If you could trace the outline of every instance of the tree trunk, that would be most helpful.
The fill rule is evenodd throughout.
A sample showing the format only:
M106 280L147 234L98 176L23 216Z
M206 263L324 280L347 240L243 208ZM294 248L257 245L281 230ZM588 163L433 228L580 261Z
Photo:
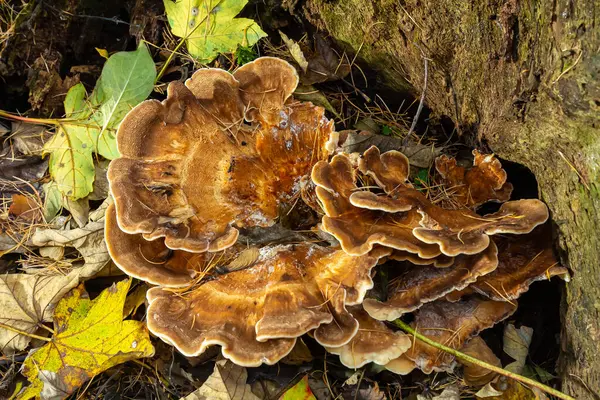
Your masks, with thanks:
M429 60L426 101L434 113L451 116L460 132L476 132L500 157L524 164L536 174L542 198L550 207L563 263L573 271L573 280L565 287L560 365L564 391L580 399L600 398L600 268L598 259L600 252L599 216L600 204L599 182L600 138L600 30L595 19L600 9L598 1L470 0L305 0L294 12L301 12L318 28L329 33L342 47L379 72L390 87L420 96L424 80L424 56Z

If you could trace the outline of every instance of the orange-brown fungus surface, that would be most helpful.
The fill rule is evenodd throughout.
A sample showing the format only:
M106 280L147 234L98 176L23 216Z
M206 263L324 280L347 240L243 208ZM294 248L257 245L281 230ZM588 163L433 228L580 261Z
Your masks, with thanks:
M472 167L468 169L458 165L456 159L443 155L439 157L435 160L435 167L442 179L442 183L445 187L447 193L459 206L463 207L472 208L489 201L505 202L509 200L513 189L512 184L506 182L507 175L498 159L492 154L481 154L477 150L473 150L474 162Z
M127 233L142 233L148 241L164 236L166 247L194 252L219 251L234 244L238 236L238 228L272 225L282 203L293 203L300 195L303 177L307 176L316 162L327 158L333 124L324 117L324 110L309 103L296 102L290 97L298 82L298 77L293 67L281 60L265 56L243 66L232 74L220 69L200 69L184 84L175 81L169 85L167 99L162 102L151 100L141 103L126 116L117 133L117 144L122 157L111 162L108 174L111 190L115 200L118 225Z
M321 225L322 229L338 239L343 250L349 254L359 255L368 253L376 244L416 254L425 259L430 259L441 254L439 246L427 244L419 240L413 235L412 230L419 226L420 215L415 211L403 213L391 213L357 207L351 203L350 198L360 188L356 185L357 173L349 156L345 154L339 154L334 156L331 162L321 161L314 166L312 173L312 179L317 187L316 192L325 214Z
M540 230L521 237L501 237L496 240L499 250L499 261L498 268L491 273L478 279L464 290L448 294L447 299L454 301L464 295L476 292L494 300L503 301L508 301L516 299L523 293L527 291L532 283L536 281L550 279L555 276L559 276L566 280L570 279L567 269L559 264L551 247L551 235L548 229L538 229Z
M492 241L489 247L483 252L476 255L462 255L457 257L453 265L447 268L437 268L433 266L424 266L404 265L399 276L392 281L387 301L381 302L374 299L365 299L363 306L370 316L379 320L385 320L392 321L400 317L404 314L416 310L425 303L433 301L451 292L465 287L476 280L480 276L488 274L496 269L498 262L498 249Z
M455 349L460 349L468 340L477 335L483 330L489 328L513 314L516 309L516 303L500 302L474 297L453 303L441 300L426 304L419 309L411 326L421 334L436 342ZM411 348L406 352L406 356L415 362L418 368L427 373L434 371L452 371L455 357L416 339Z
M396 359L406 352L411 345L411 341L409 337L401 331L394 332L384 323L374 319L360 306L352 306L347 309L359 323L358 331L351 341L345 345L340 347L327 347L326 350L332 353L340 356L340 360L342 364L349 368L359 368L370 362L374 362L380 365L386 365L391 361Z
M359 176L353 161L355 155L337 154L330 163L322 161L315 165L312 172L312 178L317 187L316 192L325 213L322 225L324 230L338 238L344 251L354 254L363 254L377 244L417 254L420 258L429 259L442 254L452 257L461 254L476 254L486 249L490 243L490 235L502 233L525 234L548 219L548 209L541 201L533 199L505 202L496 213L480 216L469 210L449 210L432 203L426 196L406 182L408 161L401 153L393 151L381 155L376 147L370 147L358 162ZM370 176L385 193L370 191L371 187L359 188L355 182Z
M314 338L324 346L340 347L349 342L358 330L358 321L346 310L346 306L359 304L363 301L366 291L372 288L371 270L387 252L381 249L360 257L351 256L339 250L306 244L262 248L259 258L252 267L223 275L185 292L179 292L162 288L154 288L149 291L148 325L150 330L164 340L174 345L184 354L189 356L201 354L208 346L217 344L222 346L223 355L237 364L247 366L257 366L262 363L273 364L289 353L294 345L296 338L314 329Z
M143 280L152 284L170 287L186 286L192 282L197 272L201 271L205 268L208 257L205 253L191 253L179 250L171 250L165 244L163 239L148 241L143 238L142 234L128 234L122 231L117 224L114 204L109 206L106 212L105 227L105 239L110 256L117 266L130 276Z

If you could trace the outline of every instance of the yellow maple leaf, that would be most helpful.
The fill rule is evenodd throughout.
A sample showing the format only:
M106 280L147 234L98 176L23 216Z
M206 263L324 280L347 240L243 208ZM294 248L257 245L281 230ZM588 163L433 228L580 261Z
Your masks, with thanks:
M105 290L94 301L90 300L82 284L74 289L57 304L54 315L54 335L46 345L30 353L24 362L22 372L32 384L18 394L18 399L29 399L34 398L49 399L64 398L92 377L115 365L134 359L153 356L154 348L150 341L147 328L143 322L130 320L123 321L123 310L127 294L131 281L127 280L118 283Z

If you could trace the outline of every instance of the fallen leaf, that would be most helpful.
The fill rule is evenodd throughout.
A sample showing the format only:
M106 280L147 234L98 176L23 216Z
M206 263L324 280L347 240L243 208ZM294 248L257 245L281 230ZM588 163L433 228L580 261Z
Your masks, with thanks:
M79 281L76 275L61 276L45 276L22 274L10 274L0 276L0 320L0 348L4 354L10 354L25 349L33 337L27 335L34 334L39 329L43 322L48 322L52 320L52 314L57 303L66 293L77 285Z
M72 217L75 222L76 226L81 228L85 226L88 222L90 209L88 197L75 200L70 199L70 198L65 196L63 200L63 204L66 209L70 212Z
M308 65L306 73L300 77L301 84L310 85L317 83L342 79L350 73L351 68L347 61L339 57L337 53L333 50L329 44L322 36L318 34L314 36L314 44L315 46L314 53L308 57Z
M477 398L484 398L488 400L546 400L549 398L543 393L535 388L531 389L512 379L504 377L500 377L495 382L491 382L479 391L476 395Z
M45 229L37 228L31 238L32 245L42 247L48 246L73 247L82 255L84 261L83 265L77 268L78 274L81 279L92 277L110 262L110 258L104 240L104 220L94 222L89 222L85 227L67 230Z
M281 360L281 362L290 365L299 365L310 362L314 359L308 347L302 339L303 338L299 338L289 354Z
M106 49L98 48L96 47L95 49L102 58L108 59L109 58L109 54L107 50Z
M300 67L305 74L308 67L308 62L305 57L298 43L297 43L291 39L285 34L283 32L279 31L280 36L288 49L290 53L296 62Z
M146 299L146 293L148 289L148 285L146 283L142 283L135 288L132 292L127 295L125 303L123 309L123 317L125 318L129 316L134 314L141 305L145 303Z
M131 281L127 280L118 283L105 290L94 300L90 300L82 284L74 289L61 300L56 307L54 315L54 335L46 345L29 353L23 365L22 373L32 383L20 393L18 398L23 400L38 397L42 399L64 398L89 379L111 367L133 359L152 356L154 351L146 326L142 321L123 321L122 316L125 300Z
M412 141L409 141L405 146L403 140L399 138L365 132L360 132L346 131L347 137L341 146L344 151L349 153L354 152L364 152L373 145L377 147L382 153L391 150L399 150L408 157L411 166L422 168L429 168L433 163L435 158L441 154L441 148L434 147L433 145L426 145Z
M93 185L93 191L88 195L89 200L103 200L107 198L109 194L109 184L107 176L107 171L110 160L99 160L95 165L95 175Z
M476 397L479 398L488 398L502 395L502 391L497 390L492 384L492 382L490 382L483 387L476 393Z
M442 392L438 395L435 395L431 398L427 396L421 395L417 395L417 400L460 400L460 392L458 387L455 383L444 388Z
M58 130L44 148L44 154L50 154L49 167L51 176L57 184L60 191L74 200L85 197L92 191L95 172L93 153L97 153L107 159L113 159L119 156L116 146L115 132L122 119L132 107L144 100L152 92L156 73L154 63L145 44L141 42L136 51L115 53L106 62L92 94L87 100L85 89L81 83L74 86L68 92L64 102L67 119L61 120Z
M234 53L239 45L246 46L252 46L261 38L267 36L253 20L245 18L235 18L241 11L249 0L163 0L169 24L174 35L186 40L188 52L202 63L207 63L213 60L220 53Z
M525 365L526 360L531 342L532 341L533 329L522 325L518 330L511 322L505 326L503 341L503 351L515 360L515 361L505 366L506 370L519 374L521 374Z
M11 204L8 210L10 217L14 218L18 218L22 220L27 221L34 223L40 221L42 217L40 208L37 203L35 196L30 194L29 195L21 194L13 194Z
M208 378L200 388L180 400L258 400L259 398L252 393L250 385L246 384L247 376L246 368L237 365L226 359L223 359L216 362L213 373Z
M47 131L47 127L42 125L36 125L19 121L17 122L12 122L10 138L16 150L24 155L41 155L43 146L49 135Z
M48 182L43 185L44 199L44 218L47 223L50 223L60 212L62 208L63 201L62 200L62 194L58 188L57 184L54 182Z
M308 375L305 375L302 379L291 388L286 391L280 398L280 400L316 400L316 398L313 394L310 388L308 381Z
M304 101L309 101L314 104L322 107L333 114L338 118L341 119L341 116L324 95L317 89L311 85L299 85L294 92L294 97L299 100Z

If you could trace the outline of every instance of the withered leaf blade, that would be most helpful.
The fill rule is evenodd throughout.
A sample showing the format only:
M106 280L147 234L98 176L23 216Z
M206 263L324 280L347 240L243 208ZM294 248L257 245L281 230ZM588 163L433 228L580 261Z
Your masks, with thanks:
M237 365L228 360L223 359L216 362L213 372L203 384L201 387L180 400L206 400L210 399L221 400L260 400L257 396L252 393L250 385L246 384L247 376L246 368Z
M501 360L497 357L480 336L476 336L467 342L460 350L463 353L497 367L502 367ZM463 377L467 385L472 386L484 386L496 377L497 373L473 363L459 359L458 362L463 365Z

